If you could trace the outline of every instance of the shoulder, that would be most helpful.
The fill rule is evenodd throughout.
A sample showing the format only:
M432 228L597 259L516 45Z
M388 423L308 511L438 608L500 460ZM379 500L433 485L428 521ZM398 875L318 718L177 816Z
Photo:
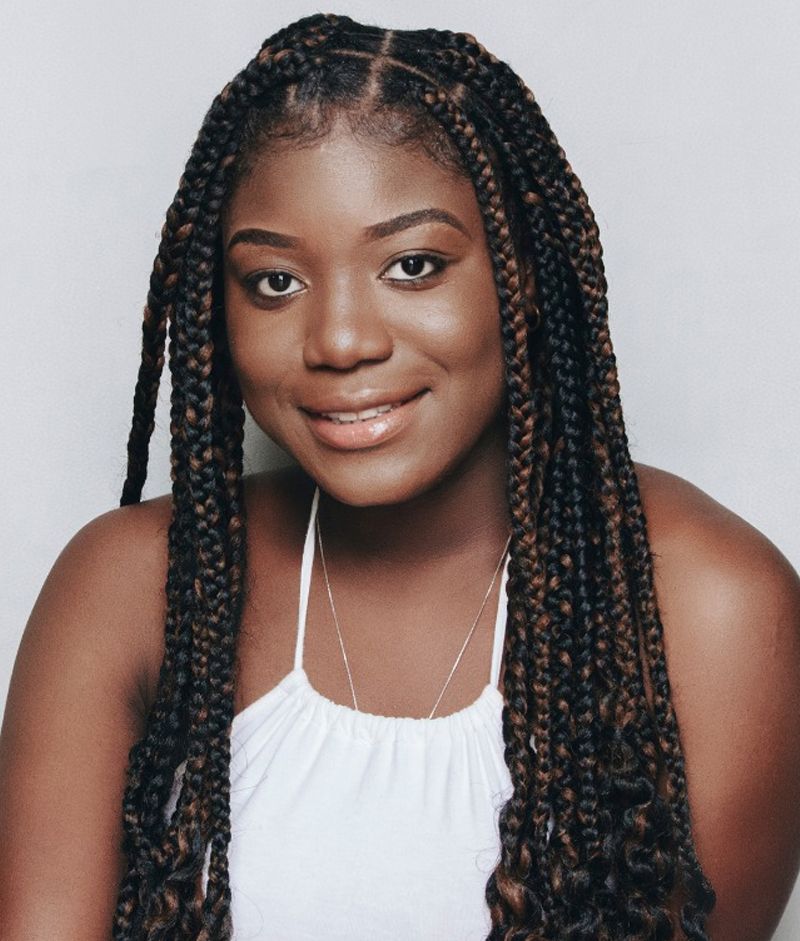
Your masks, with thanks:
M59 553L37 597L17 651L0 736L0 824L4 851L0 856L0 936L29 937L35 924L40 937L106 937L126 862L120 852L122 836L122 804L131 749L144 732L146 715L154 698L164 647L172 495L168 494L103 513L80 528ZM273 492L262 479L259 493Z
M764 534L694 485L676 475L645 465L636 466L648 529L672 695L683 744L695 839L701 860L718 894L717 908L708 923L712 936L757 940L771 935L794 885L800 848L800 809L796 798L800 788L800 579L788 560Z
M124 864L118 849L122 837L120 812L129 753L143 728L141 650L155 639L157 625L163 634L163 609L156 585L163 583L169 513L164 500L108 512L84 525L67 543L51 568L31 612L14 663L0 738L0 830L3 834L4 852L0 857L0 936L24 937L36 927L40 936L102 937L110 920Z
M72 650L75 657L84 645L126 699L131 714L142 723L154 696L164 647L166 608L166 584L169 560L169 532L172 516L172 495L168 493L130 505L112 509L87 522L71 538L57 558L39 594L23 638L26 647L55 645ZM295 467L245 476L244 481L246 512L261 549L277 557L301 524L308 481Z
M105 682L116 686L119 696L125 698L132 717L143 712L144 680L142 652L156 643L156 626L163 633L165 609L163 592L167 565L167 542L171 513L171 501L168 495L130 506L112 509L87 522L74 534L58 555L40 591L22 638L18 660L23 654L55 648L65 651L75 660L91 655L97 673L103 672Z
M155 697L164 649L167 603L166 587L169 565L169 535L172 518L172 494L165 494L128 506L114 508L90 520L73 535L56 558L39 592L18 646L2 725L6 740L43 740L49 728L63 716L100 710L110 734L130 744L143 733L147 714ZM244 478L245 505L248 516L255 518L253 529L259 533L258 544L277 560L300 520L308 482L294 468Z
M684 643L700 645L699 651L711 652L715 643L737 639L741 642L728 655L733 656L766 639L764 631L769 630L771 638L787 640L800 632L800 578L783 553L758 529L690 482L674 474L648 465L636 464L636 468L648 530L659 604L665 617L672 613L670 639L677 642L679 633ZM718 631L698 631L697 624L716 625ZM761 627L754 633L752 619L756 617Z

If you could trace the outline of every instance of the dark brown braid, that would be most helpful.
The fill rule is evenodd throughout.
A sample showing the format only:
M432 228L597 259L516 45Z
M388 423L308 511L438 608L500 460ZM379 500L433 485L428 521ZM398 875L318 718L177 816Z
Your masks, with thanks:
M622 416L616 367L608 329L606 285L597 226L585 195L530 91L516 74L467 34L430 30L391 32L321 13L301 19L275 34L212 103L167 216L148 294L122 504L140 500L168 330L171 378L172 494L164 658L144 738L132 749L123 812L128 871L120 887L113 937L121 939L229 939L232 928L227 860L230 831L229 772L237 637L246 590L245 518L242 484L243 407L227 347L221 289L220 219L228 199L265 144L277 138L311 143L326 134L336 116L345 115L355 133L416 148L473 182L495 271L505 363L509 504L513 525L509 569L503 720L504 752L514 790L500 814L501 857L485 888L494 941L641 941L677 937L667 903L680 891L683 936L706 941L705 920L715 901L694 850L682 751L671 699L645 519ZM180 795L170 820L164 811L179 763L185 762ZM535 285L535 307L522 285L529 276ZM653 686L652 707L645 694L645 670Z
M654 595L649 548L636 478L628 450L622 418L616 369L608 331L606 293L597 225L581 187L528 89L508 67L496 59L469 35L433 33L432 40L442 45L440 56L462 78L466 71L488 99L497 101L510 112L508 140L522 148L543 179L545 205L557 209L565 241L572 232L585 232L578 242L578 276L585 289L583 293L589 316L591 349L595 353L594 374L596 382L591 388L591 405L595 420L604 417L607 443L598 451L605 480L617 481L627 515L626 522L637 560L632 572L639 583L637 594L642 622L645 628L647 662L656 688L655 709L662 741L660 746L668 772L668 791L685 874L699 900L691 899L684 913L686 933L695 937L697 917L713 905L713 894L702 874L691 839L684 770L675 717L670 698L663 644L663 635ZM633 706L630 723L639 718L649 731L649 715L641 708L643 693L638 670L629 669L636 658L626 630L624 656L631 683L629 710ZM548 141L554 162L535 161L538 140ZM615 612L614 623L621 617L631 618L618 582L613 593L622 607ZM607 532L607 559L619 551L618 539L612 531ZM620 509L612 487L608 487L607 508ZM642 746L650 737L649 732L635 744ZM526 110L534 120L523 121Z
M454 34L448 34L450 42L455 40L456 50L449 48L444 40L444 34L436 33L433 41L437 42L446 50L445 61L451 68L456 63L462 69L456 74L463 79L464 71L473 76L473 81L481 80L481 89L484 95L494 93L506 105L509 94L517 96L517 115L524 112L524 102L528 101L532 103L532 98L520 81L510 70L480 47L472 37ZM599 243L595 224L576 178L571 173L561 151L557 150L560 162L570 185L570 192L581 195L572 208L583 206L587 213L587 223L585 227L589 236L584 242L589 245L589 250L583 252L585 269L588 270L588 284L600 284L600 290L585 292L598 305L604 305L605 297ZM688 820L685 800L675 802L674 807L676 811L676 831L682 833L685 845L681 848L689 878L695 880L695 884L701 895L701 904L707 904L711 899L709 886L703 879L691 843L690 831L685 824ZM616 453L617 460L621 458L625 468L622 479L636 482L629 459L619 410L618 391L615 374L610 369L606 369L606 378L610 375L613 380L611 387L612 414L615 420L611 426L611 430L620 432L617 441L622 447L617 446ZM599 323L590 321L593 331L593 348L602 350L613 368L613 358L608 341L607 322L604 317ZM673 737L672 748L665 749L667 766L672 758L677 757L678 779L685 787L682 771L682 760L675 736L677 729L674 723L674 717L667 716L664 723L668 735ZM637 493L633 490L633 498L628 501L634 508L631 514L632 530L638 537L640 551L648 552L646 538L641 527L643 521ZM531 139L530 125L526 136L525 129L518 121L508 121L515 131L508 138L516 144ZM545 124L546 133L542 133L543 118L536 108L535 113L537 120L533 125L540 136L554 143L554 139ZM632 675L632 691L634 699L641 697L641 681L639 677ZM603 446L599 451L604 467L604 477L608 474L609 460L607 447ZM663 661L663 645L651 648L650 654ZM609 558L613 557L614 549L614 532L608 532L611 541L607 543ZM596 390L592 390L592 415L598 418ZM547 195L547 205L559 205L555 195L551 190ZM626 643L626 651L627 663L631 663L631 646ZM624 596L620 595L617 579L614 595L624 603ZM649 716L642 710L639 715L647 725ZM509 146L504 147L512 163L516 163L512 154L508 154ZM650 767L652 776L652 770L655 766L651 757ZM604 635L602 641L604 650L607 646ZM690 921L692 917L691 906L688 910ZM527 187L523 184L520 188L524 192ZM566 227L562 225L562 229L567 236ZM528 156L536 152L529 149ZM609 496L613 496L613 490L609 490ZM538 201L534 199L530 199L531 204ZM600 385L600 391L604 392L604 387ZM531 147L536 148L535 140ZM655 671L659 669L657 661ZM647 750L652 753L652 746ZM599 343L597 337L602 337ZM667 706L670 701L666 698Z

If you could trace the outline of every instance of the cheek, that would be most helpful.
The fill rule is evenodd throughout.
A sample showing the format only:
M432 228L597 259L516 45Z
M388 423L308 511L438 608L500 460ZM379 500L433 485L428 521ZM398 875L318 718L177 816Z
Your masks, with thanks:
M472 292L466 309L468 315L455 340L455 348L461 355L463 365L458 388L463 406L464 420L474 427L484 426L496 419L502 408L505 386L505 366L500 325L499 301L491 278L483 278L479 287Z
M240 383L243 393L249 390L260 390L274 386L277 378L277 365L274 345L262 336L249 336L245 333L238 333L234 331L229 339L232 361Z
M252 311L248 311L248 316L240 317L238 312L234 309L227 312L227 330L231 361L247 408L258 424L262 426L282 400L290 369L292 350L297 341L280 330L273 328L258 316L252 317Z
M429 312L424 325L428 347L432 356L438 360L448 374L450 383L461 392L467 390L477 399L496 398L501 395L504 381L504 362L500 327L499 302L491 280L482 277L468 290L459 291L457 295L445 299Z

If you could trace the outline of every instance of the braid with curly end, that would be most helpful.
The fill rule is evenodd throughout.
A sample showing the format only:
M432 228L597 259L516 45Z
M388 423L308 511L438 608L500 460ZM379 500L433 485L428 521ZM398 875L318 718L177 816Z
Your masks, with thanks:
M553 492L561 497L564 506L571 508L572 512L566 522L579 534L584 530L575 507L580 508L583 499L580 488L574 483L570 490L566 485L569 475L575 476L582 455L579 451L580 434L578 381L581 371L574 363L571 369L563 351L556 348L551 362L562 413L571 408L572 421L565 422L565 442L553 457ZM546 604L552 613L545 626L555 628L550 635L550 642L559 638L558 627L559 617L572 612L572 594L570 583L573 568L584 572L589 570L585 556L581 554L578 543L578 565L573 565L572 554L575 549L566 532L559 536L556 516L551 513L550 533L552 544L547 555L550 571L556 573L549 580L550 590ZM591 798L591 770L587 771L584 763L582 778L584 782L589 778L589 785L583 788L590 793L580 808L582 830L569 844L575 855L574 864L581 862L581 852L591 860L597 853L598 839L594 822L595 808ZM557 327L559 320L564 320L564 312L569 310L564 275L559 282L556 278L553 300L549 300L551 287L547 276L540 279L539 290L551 315L546 321L552 321L560 331L565 334L570 331L568 321L561 329ZM596 936L595 931L599 922L599 916L592 917L585 886L583 894L566 882L566 878L556 876L558 887L581 914L587 936ZM581 604L586 628L580 636L589 639L592 635L588 620L591 615L591 606L588 601L588 590L580 581L577 588L582 591ZM519 897L526 881L524 876L515 883L505 884L504 888L511 898ZM536 922L525 917L517 905L514 924L530 929L536 926ZM541 860L546 858L543 843L544 828L542 825L535 856ZM552 919L552 892L547 892L542 905ZM594 760L594 742L590 740L586 749L590 762ZM513 798L504 810L506 825L513 808ZM498 937L502 937L511 926L497 925ZM546 739L535 735L541 751ZM605 876L609 865L601 862L600 871ZM503 871L499 868L495 876L495 886L489 886L490 893L497 884L497 876ZM540 796L547 793L546 780L540 790ZM540 810L539 815L534 810L534 819L544 817ZM591 671L584 668L583 676L587 677ZM480 201L480 184L476 183ZM528 893L535 896L528 884ZM566 828L562 833L562 838L566 838ZM474 140L474 128L470 129Z
M605 283L597 226L585 195L530 91L516 74L468 35L434 30L390 32L331 15L313 15L276 32L212 103L167 216L146 302L123 504L141 499L168 326L170 345L173 510L170 528L164 658L144 737L132 750L122 813L129 869L122 881L114 923L115 941L158 938L229 939L233 930L227 852L231 837L229 779L236 645L245 596L246 524L242 484L243 405L228 351L222 306L219 224L227 200L264 146L276 137L310 143L325 136L335 116L346 114L354 131L388 143L419 147L447 168L471 179L484 222L499 298L508 427L508 498L512 521L502 734L513 791L499 817L501 857L485 888L493 941L640 941L674 935L667 907L679 862L687 894L680 921L687 938L705 941L704 920L714 900L693 848L682 754L669 688L644 517L623 425L615 363L608 331ZM171 818L164 814L174 780L183 782ZM653 680L653 710L645 697L643 659ZM535 304L523 291L523 275L535 282ZM656 788L662 769L666 776L666 803Z
M528 886L538 883L547 886L547 880L529 878L533 866L545 856L534 857L525 838L532 780L531 733L528 711L529 639L528 625L531 611L526 589L533 581L535 551L531 497L534 435L526 312L520 287L519 266L493 168L476 135L475 127L441 89L425 88L422 99L454 138L475 183L477 199L484 215L488 240L497 277L504 348L506 353L509 424L509 489L513 528L509 568L510 604L505 656L505 704L503 718L506 759L515 791L501 812L502 857L493 877L494 900L500 911L509 912L519 922L536 927L542 922L544 909L553 905L548 896L541 900ZM548 815L544 801L538 801L531 823L543 846ZM540 740L546 749L547 736L542 730Z
M157 695L143 740L133 748L124 804L125 846L131 865L121 884L114 924L114 939L163 937L178 929L180 937L223 937L230 933L227 846L230 839L228 777L235 638L241 615L245 569L243 504L241 488L243 424L241 397L220 349L219 364L214 363L213 284L219 213L225 190L224 180L242 127L246 94L256 95L267 82L294 82L309 69L307 51L324 42L332 24L328 17L310 17L268 40L252 65L220 93L210 110L169 213L151 282L143 332L142 364L136 389L128 475L121 503L139 501L160 371L151 367L161 359L165 320L170 317L170 366L173 378L172 415L173 516L169 535L168 610L164 653ZM183 788L172 820L166 828L162 813L183 747L186 757ZM207 845L210 852L206 898L196 885Z
M603 854L598 850L598 841L609 836L610 831L616 831L613 838L618 842L624 843L625 819L613 826L609 819L608 805L597 807L597 793L592 793L593 783L585 784L586 776L581 774L580 756L572 746L584 736L586 761L592 762L590 773L595 774L594 755L604 753L599 740L606 742L606 753L608 735L601 722L595 720L594 698L590 696L589 670L595 670L599 701L608 701L616 689L624 696L624 671L615 679L602 653L612 640L609 623L617 624L616 620L609 621L598 612L593 612L586 598L591 591L600 600L609 591L595 575L590 589L585 583L582 589L584 616L589 619L574 642L571 632L561 632L556 660L557 683L553 693L561 704L555 713L559 727L557 734L559 741L557 753L560 759L557 769L559 795L556 799L558 827L555 844L562 842L566 856L562 866L563 870L558 877L559 895L562 901L572 900L573 918L587 937L598 937L597 926L593 924L589 914L591 910L584 896L589 886L584 874L587 867L594 868L592 879L595 883L597 894L596 904L608 912L611 900L605 886L606 879L610 876L609 863L615 853ZM540 287L545 295L546 272L562 270L552 286L563 299L545 318L545 338L549 337L548 330L551 325L565 324L550 341L554 344L553 364L557 364L565 356L555 348L572 332L568 321L564 321L564 310L576 309L575 302L568 303L568 281L564 266L563 253L551 252L552 240L544 229L541 258L551 257L540 268ZM591 559L572 565L557 533L558 517L550 520L552 546L548 561L549 570L560 559L568 565L568 571L562 574L565 579L582 571L598 572L603 566L603 560L594 549ZM628 919L642 919L638 896L646 880L641 868L636 874L635 883L624 896ZM553 494L559 493L569 507L581 504L581 490L591 491L591 484L586 479L572 496L564 495L563 487L558 484L560 455L554 459ZM582 648L585 666L577 673L581 679L584 698L582 705L571 697L577 657ZM636 738L632 750L633 755L653 753L652 733L643 740ZM571 597L562 583L560 596L554 589L550 601L555 610L564 604L571 604ZM576 790L575 772L581 784L581 799L579 804L565 802L563 798ZM653 901L662 900L673 880L665 874L656 878L656 883L665 887ZM538 231L537 218L541 213L535 208L539 202L534 199L528 199L531 206L531 231ZM641 845L643 828L635 817L628 828L634 827L633 843ZM601 523L589 530L587 548L599 545L600 539L596 532ZM617 587L610 592L619 598L623 570L617 568L613 582ZM574 348L569 357L576 363L580 352L580 343L576 346L571 339L566 349ZM556 389L569 391L570 383L563 373L556 383ZM630 748L622 734L616 735L614 747ZM657 823L663 813L657 801L650 809ZM601 425L592 431L593 447L597 449L597 440L603 434ZM654 907L652 917L663 923L666 916L658 907ZM613 493L602 473L602 456L599 462L603 488ZM599 825L592 817L597 815L602 818L601 833L590 832ZM620 793L641 794L642 778L638 787ZM617 629L616 633L629 648L631 643L625 640L625 631ZM572 414L582 407L573 394ZM585 365L579 365L573 372L576 377L585 371ZM589 648L596 624L595 651ZM655 765L649 768L649 779L655 779ZM575 723L568 718L572 709L577 712ZM580 822L572 837L567 837L576 825L576 817ZM664 857L655 847L653 859ZM663 824L655 827L655 832L664 832ZM565 432L569 429L574 422L565 422ZM523 178L520 183L524 192L527 184ZM584 462L589 459L585 453L580 456ZM574 880L569 875L570 869L576 874ZM648 717L642 701L642 713ZM590 815L590 822L587 829L586 818ZM564 883L565 877L570 879L569 885ZM586 728L586 733L581 733L581 726ZM637 686L642 688L639 677ZM624 797L617 803L624 804ZM591 654L595 659L588 661ZM594 857L591 848L594 844Z
M440 51L435 58L464 82L465 75L508 111L509 132L502 150L514 163L514 145L524 149L525 156L539 172L545 205L557 210L562 236L566 242L573 232L582 233L575 256L579 261L578 277L587 286L583 292L590 315L589 345L597 357L589 364L596 381L590 388L590 406L596 427L596 449L603 481L604 517L617 525L606 529L606 556L619 564L612 566L616 618L630 619L630 603L621 589L620 569L619 498L620 491L627 512L625 536L635 544L637 557L627 562L635 578L645 580L638 593L642 622L649 626L648 666L661 692L655 709L663 731L661 746L668 772L668 792L685 880L689 885L689 898L681 918L689 937L702 937L702 917L713 907L714 895L699 866L691 839L682 759L675 718L669 699L661 630L652 589L652 570L635 475L627 449L619 400L619 388L608 334L601 250L595 221L581 188L533 98L519 78L468 35L434 33ZM641 755L647 762L647 776L653 780L656 767L650 717L644 706L640 670L633 667L635 653L626 638L631 636L630 630L621 632L620 659L629 688L619 683L620 698L627 699L626 718L634 737L633 755ZM548 142L551 152L544 161L535 159L542 140ZM670 864L661 858L665 882L671 885ZM631 749L616 736L614 746ZM608 644L607 629L601 638L605 650ZM642 826L636 822L636 831L641 834Z
M692 841L684 767L676 718L671 702L663 642L663 630L658 613L652 581L652 564L638 485L629 453L622 415L615 361L608 332L606 290L598 228L586 196L532 95L515 73L490 53L470 35L431 31L431 40L441 48L437 59L464 80L465 73L480 84L484 94L508 111L511 139L531 157L539 150L538 141L546 141L552 158L539 167L546 184L546 204L556 207L573 230L584 234L579 243L578 268L588 305L592 347L597 357L592 365L600 395L597 403L606 422L605 475L616 482L616 490L621 496L625 524L633 546L631 565L646 643L645 655L655 690L654 706L661 739L660 745L667 771L667 793L679 843L683 877L688 896L681 922L688 937L703 939L702 921L714 904L714 891L703 874ZM630 676L635 685L631 692L633 699L641 702L641 681ZM651 724L645 710L637 709L647 727Z

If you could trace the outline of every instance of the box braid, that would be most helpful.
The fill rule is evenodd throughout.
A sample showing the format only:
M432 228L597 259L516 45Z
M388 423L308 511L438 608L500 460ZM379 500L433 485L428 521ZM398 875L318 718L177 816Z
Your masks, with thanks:
M561 532L562 521L551 513L549 529L552 543L548 556L551 571L560 573L550 578L550 590L544 606L552 609L548 627L561 607L568 606L568 613L572 614L572 606L567 587L568 570L572 568L570 550L577 555L576 573L578 599L578 638L585 644L592 635L589 623L592 613L592 607L588 600L589 592L586 586L589 568L586 557L586 545L579 540L587 528L580 515L585 499L580 488L567 478L566 469L577 467L579 458L580 420L581 403L579 397L580 379L584 372L575 358L569 359L570 348L576 348L575 338L569 336L570 325L564 316L566 305L568 285L564 279L556 283L556 302L548 298L550 285L545 277L539 281L539 291L547 322L554 322L566 341L561 350L554 348L551 364L555 384L558 389L565 421L564 443L553 457L552 487L556 497L572 510L569 517L563 524L565 532ZM596 751L596 743L591 738L584 742L584 764L579 769L584 798L582 824L572 849L575 859L579 857L579 849L588 860L596 859L599 855L597 830L594 821L596 814L596 798L593 804L585 795L593 791L592 765ZM494 894L498 878L505 864L505 880L516 870L523 882L530 865L531 847L526 847L523 841L504 841L504 849L515 851L518 856L528 850L525 868L520 872L518 863L510 866L504 859L495 875L495 884L489 888L491 898L500 901ZM514 916L524 922L524 898L512 883L505 886L505 901L511 904ZM504 245L492 244L492 250L500 252L504 262L502 270L513 273L513 247L506 227ZM459 119L450 109L451 126L454 134L462 134L474 141L474 129L463 116ZM520 802L522 806L516 827L506 827L513 832L521 832L527 803L526 792L530 776L522 773ZM588 899L575 899L577 908L580 901L584 902L583 917L588 937L597 937L598 919L590 920L586 915ZM587 704L588 692L582 688L584 698L581 703L590 732L594 731L591 722L593 700ZM578 675L585 680L591 675L590 664L583 665L577 657ZM542 906L552 918L553 912L552 893L541 899ZM520 699L521 708L517 723L523 731L527 728L524 712L524 699ZM486 156L480 161L483 167L482 176L491 179L491 167ZM525 357L526 337L517 346L515 358ZM543 826L537 835L534 848L542 854ZM505 808L507 826L511 823L514 797ZM525 733L515 737L523 750L528 751ZM514 439L514 413L512 408L509 438ZM491 207L493 215L502 211L495 194L495 205ZM541 811L533 817L543 823L544 815ZM512 466L511 483L516 484L516 476ZM579 742L580 725L573 737ZM510 664L518 662L510 651ZM564 838L568 830L564 827L559 836ZM503 216L496 227L502 231ZM514 699L509 695L509 707L513 707ZM495 184L492 191L496 194L500 191ZM520 641L524 652L524 632ZM604 870L600 867L601 874L607 874L608 865ZM527 684L530 678L523 675L523 681ZM563 749L569 743L565 741L560 743ZM588 662L588 655L584 654L582 659ZM524 322L524 313L517 317ZM505 720L511 720L510 716L504 714ZM518 586L512 585L511 594ZM572 810L568 804L563 810ZM523 657L519 659L524 663L527 658ZM506 740L512 737L506 732ZM440 91L439 99L445 94ZM507 760L511 757L507 751Z
M580 580L581 573L589 571L585 544L572 542L578 556L575 570L579 580L576 589L580 603L576 606L581 628L574 644L570 633L562 633L556 665L558 675L555 696L562 706L554 715L562 720L569 710L568 694L574 672L580 679L577 725L573 724L568 734L573 740L583 800L579 809L580 825L573 840L569 840L570 825L574 825L576 806L565 803L561 797L575 787L569 777L569 767L558 769L559 788L554 798L559 826L555 843L564 842L573 865L581 857L594 866L597 877L609 875L608 860L598 854L596 791L594 780L599 730L594 719L595 706L590 683L592 668L590 640L592 636L591 623L597 621L599 630L608 633L607 622L594 618L586 578ZM563 349L554 348L551 360L565 421L564 449L554 457L553 493L566 500L572 511L572 539L580 539L585 527L577 517L585 502L581 488L566 492L563 474L563 459L574 468L580 458L579 447L571 438L580 435L579 422L581 403L578 391L586 366L579 362L580 346L563 314L570 289L561 262L561 274L551 287L544 276L539 282L540 296L549 297L551 288L560 292L560 301L545 318L547 325L559 325ZM575 911L582 912L588 937L597 937L598 926L588 918L588 901L576 886L571 892L564 883L564 873L556 878L563 897L573 898ZM553 248L552 241L533 218L530 229L544 237L538 254L541 259L540 269L544 272L558 270L558 256L547 257ZM550 523L551 544L548 570L553 572L565 547L563 535L558 534L557 520ZM551 578L550 603L555 612L562 603L572 604L562 585L558 591ZM564 737L564 721L554 733L561 756L568 756L569 738ZM531 187L520 172L522 193L528 193ZM598 648L607 650L608 638L598 637ZM570 568L570 555L562 555L562 561ZM540 202L535 199L528 199L534 207ZM599 668L604 666L601 656Z
M122 813L128 870L120 887L113 929L115 939L229 939L232 932L227 853L230 837L229 768L237 637L245 593L246 563L242 455L244 413L227 346L222 307L220 221L227 199L262 147L275 135L314 141L338 112L390 141L417 146L472 181L483 219L498 292L505 369L508 436L508 499L512 518L502 734L513 790L499 817L501 855L486 887L493 941L635 941L675 936L666 901L682 876L681 926L686 937L706 941L705 918L715 900L693 847L682 751L669 686L644 515L623 424L616 367L608 330L605 280L597 226L583 191L532 95L516 74L469 35L435 30L393 32L318 13L277 31L213 102L164 223L145 308L123 505L141 500L167 333L170 341L172 518L169 531L164 657L144 736L132 749ZM185 764L178 802L170 819L163 812L180 762ZM655 689L652 710L644 694L643 658ZM535 304L523 292L523 273L535 282ZM657 790L663 773L666 799Z
M688 937L702 937L701 917L713 906L713 891L702 873L691 838L684 766L666 670L662 628L654 595L651 560L640 496L627 444L622 416L616 368L608 331L606 289L598 231L594 217L582 189L532 95L512 70L485 50L471 35L429 31L431 41L440 47L436 58L463 80L466 74L484 97L504 110L509 130L503 148L519 176L519 167L513 151L519 147L534 167L544 204L556 212L565 243L577 246L576 268L589 320L593 383L590 387L590 405L595 424L604 431L604 439L596 442L603 477L605 520L617 522L606 530L606 559L615 560L613 590L616 607L612 623L630 623L629 600L619 578L621 555L618 514L623 512L635 559L630 571L637 583L635 593L646 642L647 661L656 691L655 710L660 736L660 745L668 775L667 788L689 900L682 917ZM635 747L650 758L650 778L653 764L649 714L641 708L643 691L630 630L620 632L620 651L631 690L619 683L618 692L628 700L629 723L641 726ZM541 202L528 192L527 207ZM540 141L548 144L542 160ZM522 176L522 193L529 187ZM617 491L622 494L622 509Z
M124 844L130 866L121 884L114 922L114 938L218 938L230 934L226 847L230 837L228 789L229 731L233 707L233 646L240 617L245 570L241 448L243 417L240 397L222 356L214 363L212 287L224 175L236 148L248 98L270 83L296 81L308 67L307 51L324 40L331 24L318 16L286 28L266 42L255 60L223 90L210 109L168 214L153 272L144 319L142 360L134 400L134 417L129 443L129 467L121 504L139 501L146 471L148 445L162 363L166 320L170 321L171 414L173 515L170 527L165 648L156 700L148 717L145 736L131 751L128 781L123 804ZM183 756L187 761L184 782L173 818L165 827L162 815L176 767ZM206 898L197 889L197 879L210 836L211 853Z

